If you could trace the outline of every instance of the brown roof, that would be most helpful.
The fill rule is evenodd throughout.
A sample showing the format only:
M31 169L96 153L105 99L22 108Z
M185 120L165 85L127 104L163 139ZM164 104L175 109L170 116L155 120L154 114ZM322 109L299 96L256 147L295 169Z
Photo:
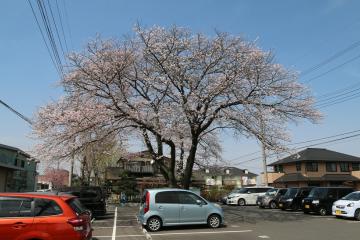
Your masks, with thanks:
M268 166L272 166L282 164L298 162L306 161L310 161L337 162L360 162L360 158L355 156L345 154L325 149L315 148L308 148L306 149L301 151L297 153L284 158L268 165Z

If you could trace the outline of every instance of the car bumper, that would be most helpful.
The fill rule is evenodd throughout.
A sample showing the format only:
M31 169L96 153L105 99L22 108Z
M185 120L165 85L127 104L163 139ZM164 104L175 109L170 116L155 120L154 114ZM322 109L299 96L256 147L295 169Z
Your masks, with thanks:
M283 202L279 202L278 207L281 209L291 209L292 205L292 201L285 201Z
M227 199L227 202L225 202L229 205L237 205L238 203L238 199L236 198L230 198L232 199Z
M144 226L146 225L147 219L143 216L145 215L138 215L137 218L140 224Z
M347 207L343 208L338 208L335 206L333 206L332 209L332 215L337 216L352 218L353 218L355 214L355 210L352 208Z
M304 203L302 207L302 210L305 212L314 212L318 213L320 209L320 205L316 204L308 203Z

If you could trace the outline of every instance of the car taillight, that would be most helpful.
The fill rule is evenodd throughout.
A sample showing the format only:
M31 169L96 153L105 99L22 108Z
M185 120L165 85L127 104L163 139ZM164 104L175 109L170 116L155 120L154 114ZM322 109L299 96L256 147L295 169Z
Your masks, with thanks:
M86 228L84 228L86 224L86 221L84 219L80 218L73 218L66 221L71 225L72 225L75 231L82 231Z
M148 212L150 208L150 194L148 191L146 194L145 206L144 209L144 214Z

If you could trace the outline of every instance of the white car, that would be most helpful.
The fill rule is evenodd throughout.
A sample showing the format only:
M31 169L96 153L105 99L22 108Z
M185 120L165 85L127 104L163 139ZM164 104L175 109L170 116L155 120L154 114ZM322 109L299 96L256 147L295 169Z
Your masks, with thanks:
M353 192L347 195L341 199L335 202L334 203L332 207L332 214L338 217L342 217L355 218L355 219L360 221L360 191L356 191L358 192Z
M273 187L244 187L246 188L242 188L238 191L230 194L227 198L227 204L230 205L237 205L241 206L250 205L255 205L257 200L258 195L259 196L263 196L268 190L272 188Z

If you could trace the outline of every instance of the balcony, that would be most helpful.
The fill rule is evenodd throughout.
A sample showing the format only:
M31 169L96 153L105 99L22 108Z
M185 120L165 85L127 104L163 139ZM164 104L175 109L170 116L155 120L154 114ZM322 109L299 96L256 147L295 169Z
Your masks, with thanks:
M125 171L127 171L131 173L139 173L152 174L154 173L154 169L152 165L147 165L143 166L139 165L125 165L123 169Z

